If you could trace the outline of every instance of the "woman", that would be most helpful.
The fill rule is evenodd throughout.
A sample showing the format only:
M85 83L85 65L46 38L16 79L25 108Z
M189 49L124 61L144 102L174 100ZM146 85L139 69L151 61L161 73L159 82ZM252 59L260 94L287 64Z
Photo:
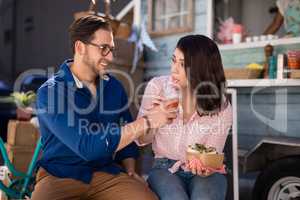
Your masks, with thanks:
M175 92L169 91L177 91L179 95L179 110L176 119L170 124L159 129L153 130L149 133L139 138L138 145L145 145L151 143L155 155L155 159L153 167L149 174L148 183L152 190L158 195L161 200L186 200L190 199L194 200L198 199L207 200L224 200L226 195L227 185L226 177L222 174L209 170L200 164L193 165L185 159L186 151L189 145L199 143L214 147L221 153L224 147L225 141L232 123L232 113L230 104L225 97L225 76L219 51L215 43L210 39L201 35L191 35L181 38L178 42L172 58L171 71L171 75L153 78L147 85L143 98L139 114L139 117L145 115L154 104L163 104L166 99L175 98Z

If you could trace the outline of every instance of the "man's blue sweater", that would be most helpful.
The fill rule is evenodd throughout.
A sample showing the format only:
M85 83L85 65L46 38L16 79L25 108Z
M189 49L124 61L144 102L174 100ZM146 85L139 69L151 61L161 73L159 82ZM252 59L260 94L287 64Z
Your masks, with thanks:
M39 88L37 95L37 115L39 120L43 149L42 156L38 164L53 176L64 178L72 178L88 183L91 181L93 172L98 171L102 171L114 174L120 173L123 169L117 164L121 161L131 157L136 158L138 155L138 150L136 145L132 143L120 151L115 153L120 140L121 130L121 125L133 121L127 105L128 102L126 93L120 82L110 75L109 81L99 79L97 86L97 96L93 97L91 93L87 87L77 88L74 79L68 65L71 60L67 60L61 66L59 71Z

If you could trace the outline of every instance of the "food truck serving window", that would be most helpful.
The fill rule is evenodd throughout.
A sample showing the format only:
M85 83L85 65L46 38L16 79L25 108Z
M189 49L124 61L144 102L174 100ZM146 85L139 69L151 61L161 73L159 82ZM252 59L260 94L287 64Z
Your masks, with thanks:
M213 26L208 28L212 28L213 36L215 40L222 44L233 43L231 34L236 32L235 25L241 25L239 29L241 29L242 37L240 42L255 42L269 40L284 37L300 37L300 15L297 11L300 7L299 0L267 0L269 1L253 0L249 1L243 0L213 0L212 6L213 20Z
M148 6L149 20L148 27L149 31L152 36L158 36L163 35L174 34L182 32L189 32L193 30L193 17L194 11L193 7L194 1L192 0L148 0Z

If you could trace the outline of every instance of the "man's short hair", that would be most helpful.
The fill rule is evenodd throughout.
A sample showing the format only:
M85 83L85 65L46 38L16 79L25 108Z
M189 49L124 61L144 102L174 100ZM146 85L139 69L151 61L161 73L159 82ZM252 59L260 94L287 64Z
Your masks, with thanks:
M69 35L71 46L71 48L74 55L75 51L75 47L74 49L75 43L77 40L81 41L84 43L90 42L93 38L93 34L99 29L107 30L108 31L112 31L112 29L109 22L102 17L95 15L87 15L76 20L70 25L69 30Z

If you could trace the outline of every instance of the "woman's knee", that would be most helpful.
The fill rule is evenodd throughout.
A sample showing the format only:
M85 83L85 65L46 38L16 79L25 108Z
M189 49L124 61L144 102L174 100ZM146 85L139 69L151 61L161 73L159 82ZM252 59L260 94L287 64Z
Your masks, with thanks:
M226 176L223 175L218 173L216 173L206 177L197 176L193 177L190 183L190 187L210 187L212 186L216 188L216 189L220 189L217 187L223 187L221 188L227 187L227 180Z
M161 187L169 183L173 178L173 174L171 174L168 170L162 169L153 169L149 174L149 178L148 176L147 182L148 182L150 186L155 187Z
M220 174L214 174L208 177L203 177L197 176L192 179L189 188L191 196L191 200L219 200L224 200L226 195L227 189L227 180L225 176Z
M172 193L164 193L159 196L159 199L162 200L189 200L189 198L186 192L184 191L176 191L175 193L175 191Z
M161 169L154 169L149 175L148 182L150 187L156 194L158 196L160 200L189 200L186 190L185 186L182 180L176 175L171 173L167 170Z

